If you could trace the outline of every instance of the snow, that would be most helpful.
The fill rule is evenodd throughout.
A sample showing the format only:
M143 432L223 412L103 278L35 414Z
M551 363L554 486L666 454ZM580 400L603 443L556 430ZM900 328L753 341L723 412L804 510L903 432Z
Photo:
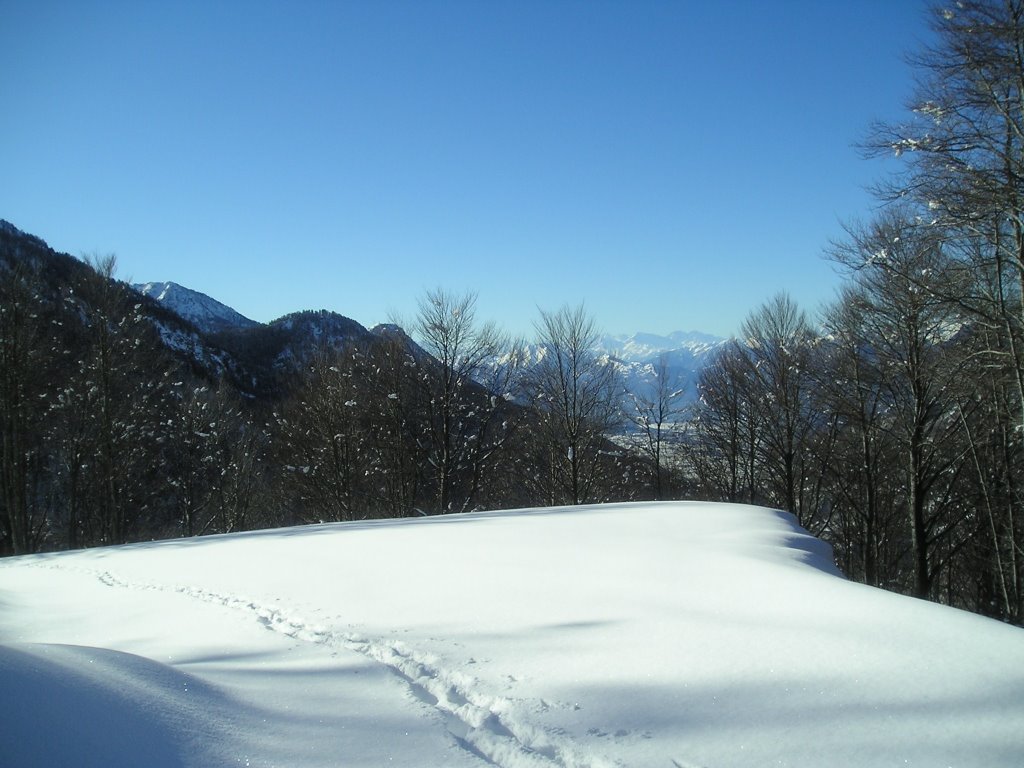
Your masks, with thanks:
M603 336L595 349L602 359L613 363L620 375L625 393L622 404L628 414L632 409L631 392L646 397L658 391L657 366L664 364L668 388L681 390L676 406L681 408L691 406L699 397L697 384L701 371L713 360L715 352L725 343L724 339L696 331L677 331L665 336L648 333L638 333L628 336Z
M674 331L666 336L644 332L640 332L629 335L605 335L599 340L597 351L628 363L647 363L656 362L660 356L667 354L672 355L685 351L691 357L699 357L719 347L725 340L719 337L696 331Z
M150 282L136 284L132 287L140 293L151 297L205 332L221 330L228 328L247 328L258 324L229 307L202 293L184 287L174 282Z
M1024 749L1024 631L955 610L847 582L835 570L827 547L801 530L788 514L748 506L666 502L485 513L304 527L7 559L0 563L0 752L4 765L203 766L604 766L1018 766Z

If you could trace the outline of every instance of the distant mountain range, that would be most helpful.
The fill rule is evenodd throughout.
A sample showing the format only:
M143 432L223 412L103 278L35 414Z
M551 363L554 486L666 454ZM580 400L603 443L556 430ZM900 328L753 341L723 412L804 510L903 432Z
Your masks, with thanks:
M640 394L654 386L657 365L662 361L675 389L683 389L683 402L695 400L697 377L710 356L723 342L723 338L697 331L676 331L666 335L641 332L630 335L603 335L593 351L615 364L623 378L626 391ZM228 306L204 294L172 282L134 284L139 292L157 301L210 336L217 338L229 337L261 326ZM277 363L284 363L287 357L301 357L300 349L315 341L323 341L325 335L339 341L368 334L401 331L393 326L383 326L368 330L352 320L327 312L303 312L287 316L268 325L305 339L304 343L297 338L278 354L283 356Z
M174 282L151 282L132 284L137 291L152 298L208 334L230 329L250 328L261 324L242 315L232 308L207 295ZM721 345L723 338L697 331L675 331L667 335L640 332L629 335L603 335L594 350L620 362L633 363L655 362L661 355L677 356L683 350L696 358Z
M701 371L711 358L713 353L726 341L722 338L698 331L677 331L664 336L647 333L638 333L627 336L604 336L595 349L617 366L624 383L627 408L631 394L650 396L655 390L659 368L663 365L668 385L672 391L681 390L679 405L691 405L698 397L697 384Z
M212 297L173 282L147 282L130 286L141 296L151 323L166 347L181 360L214 378L231 380L240 391L256 397L278 396L288 391L293 374L307 362L317 349L352 342L372 342L399 336L417 356L426 354L399 328L388 324L369 329L349 318L326 310L297 312L268 323L258 323ZM697 331L678 331L665 335L642 333L602 336L593 351L617 366L627 392L642 394L654 385L658 364L662 361L675 389L684 390L683 402L695 400L698 374L724 339ZM20 258L28 255L37 260L60 261L63 270L73 272L86 266L63 254L54 253L42 239L22 232L11 224L0 219L0 235L8 258Z
M724 339L713 335L697 331L676 331L665 336L641 332L626 336L622 335L617 336L607 335L602 337L597 347L598 351L616 359L629 362L651 362L663 354L687 350L696 356L704 354L720 345Z

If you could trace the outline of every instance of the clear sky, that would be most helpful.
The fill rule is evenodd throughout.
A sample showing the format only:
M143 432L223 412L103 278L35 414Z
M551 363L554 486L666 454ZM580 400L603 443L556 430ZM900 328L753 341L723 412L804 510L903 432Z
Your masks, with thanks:
M864 161L854 147L872 119L899 119L912 88L912 73L902 58L928 35L923 0L762 0L651 2L319 1L0 0L0 217L74 255L115 253L121 279L177 282L210 295L259 321L302 309L331 309L369 325L410 314L427 287L477 291L479 315L518 333L529 333L538 311L583 301L604 330L614 333L700 330L729 336L749 311L781 289L812 311L832 297L840 279L821 253L844 222L869 217L875 204L864 188L887 170L885 161Z

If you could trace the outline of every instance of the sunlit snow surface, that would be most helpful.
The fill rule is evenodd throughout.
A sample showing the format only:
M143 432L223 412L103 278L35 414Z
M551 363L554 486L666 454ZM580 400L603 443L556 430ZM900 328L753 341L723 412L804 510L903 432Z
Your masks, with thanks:
M0 761L4 766L574 766L709 766L1019 766L1024 764L1024 631L968 614L846 582L832 567L828 550L782 513L751 507L690 503L662 503L476 514L425 519L316 526L12 559L0 562Z

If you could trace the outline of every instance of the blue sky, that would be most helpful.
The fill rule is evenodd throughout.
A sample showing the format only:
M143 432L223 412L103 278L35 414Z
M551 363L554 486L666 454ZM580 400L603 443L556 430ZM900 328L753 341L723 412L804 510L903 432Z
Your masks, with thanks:
M516 333L530 333L538 309L584 302L603 330L614 333L696 330L733 334L746 314L777 291L787 290L810 312L831 298L840 279L821 253L845 221L868 217L876 204L864 188L887 171L887 162L862 160L854 146L872 119L900 119L913 82L903 58L926 38L925 4L916 0L672 2L260 2L205 2L4 0L0 5L0 217L74 255L114 253L122 280L173 280L212 296L262 322L299 309L331 309L367 325L413 314L416 300L429 287L478 292L478 313Z

